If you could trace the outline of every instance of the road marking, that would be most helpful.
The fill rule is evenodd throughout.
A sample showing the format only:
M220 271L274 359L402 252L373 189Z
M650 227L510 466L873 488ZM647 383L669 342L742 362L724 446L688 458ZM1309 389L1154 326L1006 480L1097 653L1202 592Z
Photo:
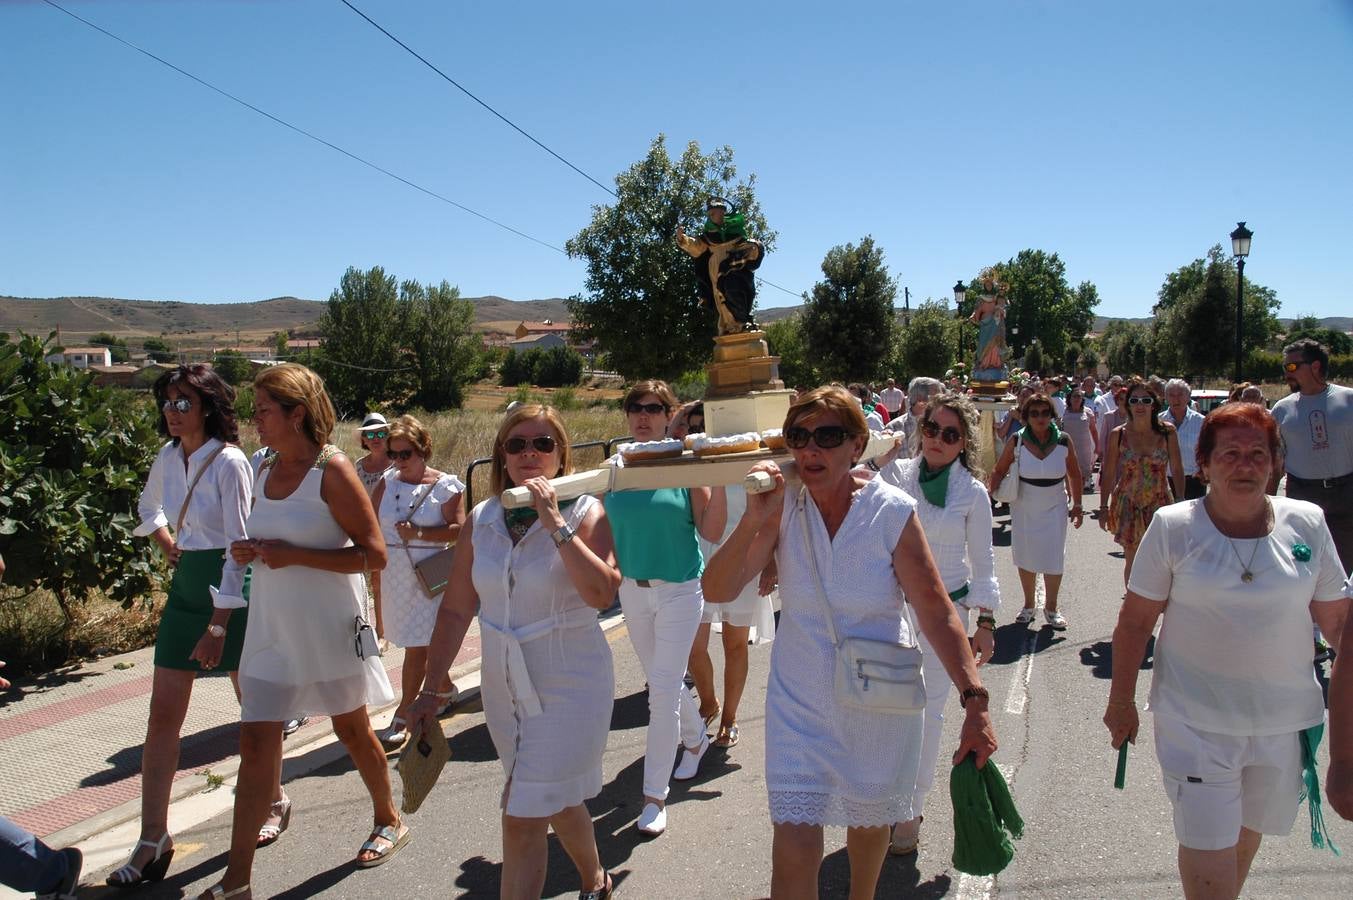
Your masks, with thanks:
M974 876L967 874L963 874L960 879L957 894L958 900L988 900L994 881L993 876Z
M1031 627L1027 634L1020 674L1011 681L1005 706L1006 712L1015 715L1023 715L1027 703L1035 657L1034 654L1037 632ZM1044 610L1046 603L1046 597L1043 580L1036 577L1035 604L1035 613Z

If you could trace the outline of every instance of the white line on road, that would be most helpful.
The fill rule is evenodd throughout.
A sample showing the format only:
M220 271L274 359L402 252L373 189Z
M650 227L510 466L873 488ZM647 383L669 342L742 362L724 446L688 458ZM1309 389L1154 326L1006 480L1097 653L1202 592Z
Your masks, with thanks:
M963 874L960 879L957 894L957 900L988 900L994 880L993 876L974 876L967 874Z
M1028 632L1024 649L1024 655L1019 676L1011 680L1005 708L1008 714L1022 715L1026 707L1034 662L1034 650L1037 636L1037 632L1031 627ZM1043 580L1036 576L1035 605L1036 614L1045 608L1046 598Z

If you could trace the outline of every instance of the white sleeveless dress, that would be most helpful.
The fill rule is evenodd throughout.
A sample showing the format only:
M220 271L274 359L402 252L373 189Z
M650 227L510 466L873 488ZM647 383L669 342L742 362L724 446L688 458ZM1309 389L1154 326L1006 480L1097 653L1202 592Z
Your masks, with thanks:
M383 474L385 488L377 514L387 546L387 564L380 574L382 590L382 612L385 637L397 647L425 647L429 644L442 596L427 597L413 569L414 564L443 550L446 545L414 540L410 542L406 551L395 524L407 519L413 509L412 524L423 527L444 527L445 519L442 508L464 490L464 485L456 476L445 473L433 484L412 485L399 479L397 470L391 468Z
M903 594L891 566L892 554L916 503L901 490L876 478L857 493L835 538L830 541L822 518L810 495L801 509L794 494L786 498L776 554L782 606L780 625L773 646L766 706L766 775L772 821L831 826L881 826L908 819L910 814L923 730L923 716L878 714L838 705L833 694L835 656L798 517L807 515L817 561L840 636L916 643L903 610Z
M248 625L239 670L243 721L284 721L305 716L338 715L364 706L385 704L395 699L380 658L358 659L355 648L355 618L361 614L364 591L361 574L335 573L300 565L273 569L257 560L253 563ZM323 467L310 468L299 486L286 499L272 500L264 492L272 470L264 466L254 484L254 505L246 524L250 539L279 539L304 548L337 549L353 545L320 495Z
M520 817L548 817L600 794L603 782L602 760L612 717L614 682L611 652L598 620L598 611L584 603L567 573L560 552L537 520L514 547L497 497L480 502L472 511L473 583L479 599L483 665L481 687L486 724L507 776L501 803L507 814ZM576 529L596 500L586 494L564 511L565 520Z
M1037 573L1058 574L1063 573L1068 519L1068 496L1065 481L1068 452L1066 445L1058 445L1042 460L1030 452L1021 439L1018 449L1020 478L1063 479L1054 485L1040 486L1021 481L1018 497L1011 507L1011 533L1013 561L1018 568Z

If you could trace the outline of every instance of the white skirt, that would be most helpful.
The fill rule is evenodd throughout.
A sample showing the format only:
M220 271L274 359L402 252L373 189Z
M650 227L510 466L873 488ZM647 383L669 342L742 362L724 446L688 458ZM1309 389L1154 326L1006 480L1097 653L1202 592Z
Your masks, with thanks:
M1024 482L1020 482L1018 499L1012 504L1011 521L1013 561L1018 568L1035 573L1058 574L1063 573L1068 519L1067 494L1064 480L1051 486L1037 486Z

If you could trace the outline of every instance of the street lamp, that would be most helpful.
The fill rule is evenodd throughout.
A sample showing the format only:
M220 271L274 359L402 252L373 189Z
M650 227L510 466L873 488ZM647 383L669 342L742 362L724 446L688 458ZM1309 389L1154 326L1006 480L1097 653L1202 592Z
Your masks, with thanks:
M1245 260L1250 251L1253 232L1247 228L1243 220L1230 234L1233 250L1233 255L1236 259L1238 269L1234 384L1240 384L1242 379L1243 331L1243 275Z
M958 321L958 350L959 362L963 362L963 313L961 308L966 296L966 285L960 280L955 283L953 289L953 293L956 309L956 318Z

